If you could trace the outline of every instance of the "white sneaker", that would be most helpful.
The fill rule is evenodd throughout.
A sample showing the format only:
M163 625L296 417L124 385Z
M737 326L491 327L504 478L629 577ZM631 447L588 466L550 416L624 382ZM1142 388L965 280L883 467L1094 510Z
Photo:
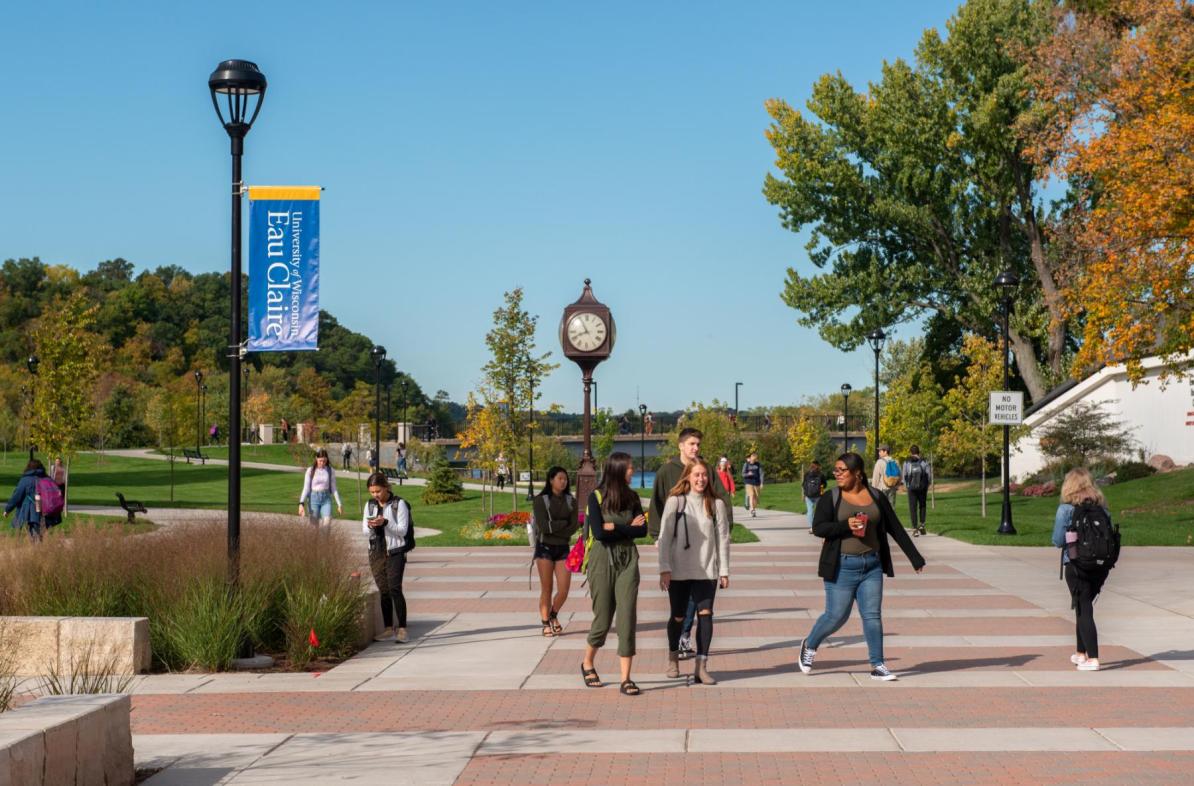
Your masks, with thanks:
M1073 664L1077 665L1083 663L1088 660L1086 656L1082 654L1075 653L1071 655L1070 659Z
M811 673L816 651L806 648L806 639L801 641L798 660L798 664L802 672L806 674Z
M882 681L894 681L898 679L897 675L892 672L883 664L880 664L874 668L870 675L873 680Z
M379 642L392 640L394 637L394 629L391 627L387 627L372 640Z
M1089 658L1075 666L1078 671L1096 671L1100 670L1099 659Z

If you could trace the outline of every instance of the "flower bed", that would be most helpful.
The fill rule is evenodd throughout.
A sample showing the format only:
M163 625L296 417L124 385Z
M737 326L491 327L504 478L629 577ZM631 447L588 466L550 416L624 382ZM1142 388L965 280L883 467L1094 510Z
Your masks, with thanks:
M471 522L462 529L462 535L471 539L482 541L495 541L508 542L512 544L527 544L526 526L531 520L530 513L518 511L496 514L483 521L478 520Z

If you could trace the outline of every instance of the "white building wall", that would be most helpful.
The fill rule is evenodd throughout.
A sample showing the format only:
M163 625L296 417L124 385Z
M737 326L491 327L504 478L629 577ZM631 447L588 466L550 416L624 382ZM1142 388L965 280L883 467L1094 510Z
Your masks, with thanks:
M1155 357L1144 360L1146 372L1143 381L1133 389L1122 366L1109 367L1086 379L1025 419L1025 424L1031 428L1030 433L1015 444L1011 458L1011 472L1013 479L1021 479L1043 468L1046 461L1039 448L1039 433L1056 417L1075 404L1081 402L1105 402L1103 409L1123 422L1133 434L1139 448L1148 456L1163 454L1172 458L1177 465L1194 464L1194 380L1170 381L1163 389L1159 380L1161 364Z

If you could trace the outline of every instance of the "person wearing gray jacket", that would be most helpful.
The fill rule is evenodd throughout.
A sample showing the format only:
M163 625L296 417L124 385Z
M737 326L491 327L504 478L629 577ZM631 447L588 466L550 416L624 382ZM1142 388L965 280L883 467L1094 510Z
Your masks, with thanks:
M378 590L385 629L374 641L394 640L399 644L407 641L407 608L402 586L408 551L414 546L409 503L391 493L389 482L384 473L374 472L368 479L368 488L371 498L366 504L362 522L363 532L369 536L369 558L371 571Z
M689 598L695 602L697 611L696 660L694 682L709 685L717 684L707 668L713 625L713 606L716 589L729 587L730 517L725 504L713 491L710 467L702 460L698 459L685 465L684 474L671 490L662 513L660 535L657 541L661 588L668 593L671 614L667 627L669 649L667 677L679 677L679 640Z

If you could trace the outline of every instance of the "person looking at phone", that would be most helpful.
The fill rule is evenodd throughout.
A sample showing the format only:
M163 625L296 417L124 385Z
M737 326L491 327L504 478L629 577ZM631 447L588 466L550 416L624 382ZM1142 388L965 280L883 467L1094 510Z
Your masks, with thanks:
M385 630L373 640L378 641L394 640L398 643L407 642L407 607L402 586L408 551L413 547L410 507L406 501L394 496L384 473L376 472L368 477L368 490L371 498L365 505L362 528L369 537L369 558L371 571L378 590Z
M894 576L888 535L893 536L917 573L922 572L925 562L901 524L885 494L873 490L867 484L863 460L857 453L847 452L838 457L832 470L837 486L817 502L813 522L814 534L824 539L817 574L823 579L826 595L826 608L800 646L798 665L805 674L810 674L818 646L847 621L853 604L857 600L874 680L890 681L898 678L884 663L881 611L883 575Z

